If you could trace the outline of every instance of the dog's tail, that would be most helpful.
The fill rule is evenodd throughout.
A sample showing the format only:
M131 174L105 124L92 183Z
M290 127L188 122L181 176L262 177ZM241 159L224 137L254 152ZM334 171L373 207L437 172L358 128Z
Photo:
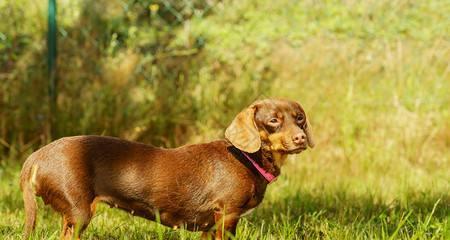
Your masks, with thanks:
M35 229L37 210L37 205L35 197L34 188L37 170L37 165L31 164L32 161L27 161L24 165L21 175L21 180L20 182L23 193L24 206L25 210L25 222L23 239L28 239L31 233Z

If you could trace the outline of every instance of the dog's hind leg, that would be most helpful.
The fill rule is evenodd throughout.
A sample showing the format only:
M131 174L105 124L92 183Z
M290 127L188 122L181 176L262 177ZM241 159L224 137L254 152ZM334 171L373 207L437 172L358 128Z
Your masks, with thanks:
M92 200L94 199L88 196L90 195L80 195L70 199L66 199L63 209L63 226L61 235L61 239L72 239L75 237L80 238L82 233L86 228L90 222L93 215Z
M88 225L90 221L92 216L90 208L76 208L78 209L74 209L71 213L64 214L63 217L63 225L61 235L61 239L67 240L71 240L76 236L78 240L79 239L80 239L82 233L86 228Z

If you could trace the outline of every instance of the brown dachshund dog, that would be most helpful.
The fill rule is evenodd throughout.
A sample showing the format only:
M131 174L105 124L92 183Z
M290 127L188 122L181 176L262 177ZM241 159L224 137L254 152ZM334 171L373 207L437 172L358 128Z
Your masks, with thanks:
M44 202L62 215L63 223L61 239L71 239L81 233L88 225L94 213L96 203L100 201L124 210L134 215L153 220L159 218L161 224L175 228L182 227L192 231L203 231L202 237L220 239L229 234L235 234L236 226L241 216L261 203L268 184L280 174L280 168L288 154L295 154L314 146L311 134L311 127L308 122L304 111L298 103L291 101L267 99L255 102L237 115L225 132L226 140L219 140L203 144L188 145L173 149L165 149L111 137L97 136L82 136L66 137L53 142L30 155L24 164L21 174L21 183L26 215L24 235L27 239L35 226L37 207L35 196L41 196Z

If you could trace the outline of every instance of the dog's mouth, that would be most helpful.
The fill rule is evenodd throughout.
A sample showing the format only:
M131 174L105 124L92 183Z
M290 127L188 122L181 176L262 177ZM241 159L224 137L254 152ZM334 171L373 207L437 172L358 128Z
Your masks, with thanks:
M298 145L290 142L284 141L282 141L278 143L274 143L272 142L268 143L269 151L280 152L278 153L289 154L297 154L302 152L306 150L307 148L307 144Z
M291 149L284 151L288 154L297 154L302 152L306 150L307 148L306 144L305 146L301 146L294 149Z
M283 142L281 150L283 152L286 154L298 154L306 150L307 148L307 144L305 144L299 145L287 142Z

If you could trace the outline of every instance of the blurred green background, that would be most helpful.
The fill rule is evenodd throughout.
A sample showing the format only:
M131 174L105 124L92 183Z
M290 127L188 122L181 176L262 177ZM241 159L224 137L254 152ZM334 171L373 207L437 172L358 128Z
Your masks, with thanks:
M46 37L47 31L47 1L29 0L1 0L0 5L0 162L0 175L4 187L0 195L6 205L0 208L12 219L4 220L6 236L19 236L21 223L21 200L17 185L18 166L32 150L62 136L84 134L111 135L161 146L170 147L222 138L224 130L236 113L256 99L270 97L288 98L300 102L310 118L317 144L316 148L291 158L281 178L268 192L264 204L238 230L242 236L255 239L306 238L352 239L363 238L445 239L449 235L450 175L450 2L440 0L420 1L398 0L339 1L247 0L243 1L185 0L176 1L126 0L58 0L58 115L55 127L57 136L50 136ZM99 229L88 229L88 237L103 236ZM109 225L106 210L104 224ZM262 220L266 228L259 229Z

